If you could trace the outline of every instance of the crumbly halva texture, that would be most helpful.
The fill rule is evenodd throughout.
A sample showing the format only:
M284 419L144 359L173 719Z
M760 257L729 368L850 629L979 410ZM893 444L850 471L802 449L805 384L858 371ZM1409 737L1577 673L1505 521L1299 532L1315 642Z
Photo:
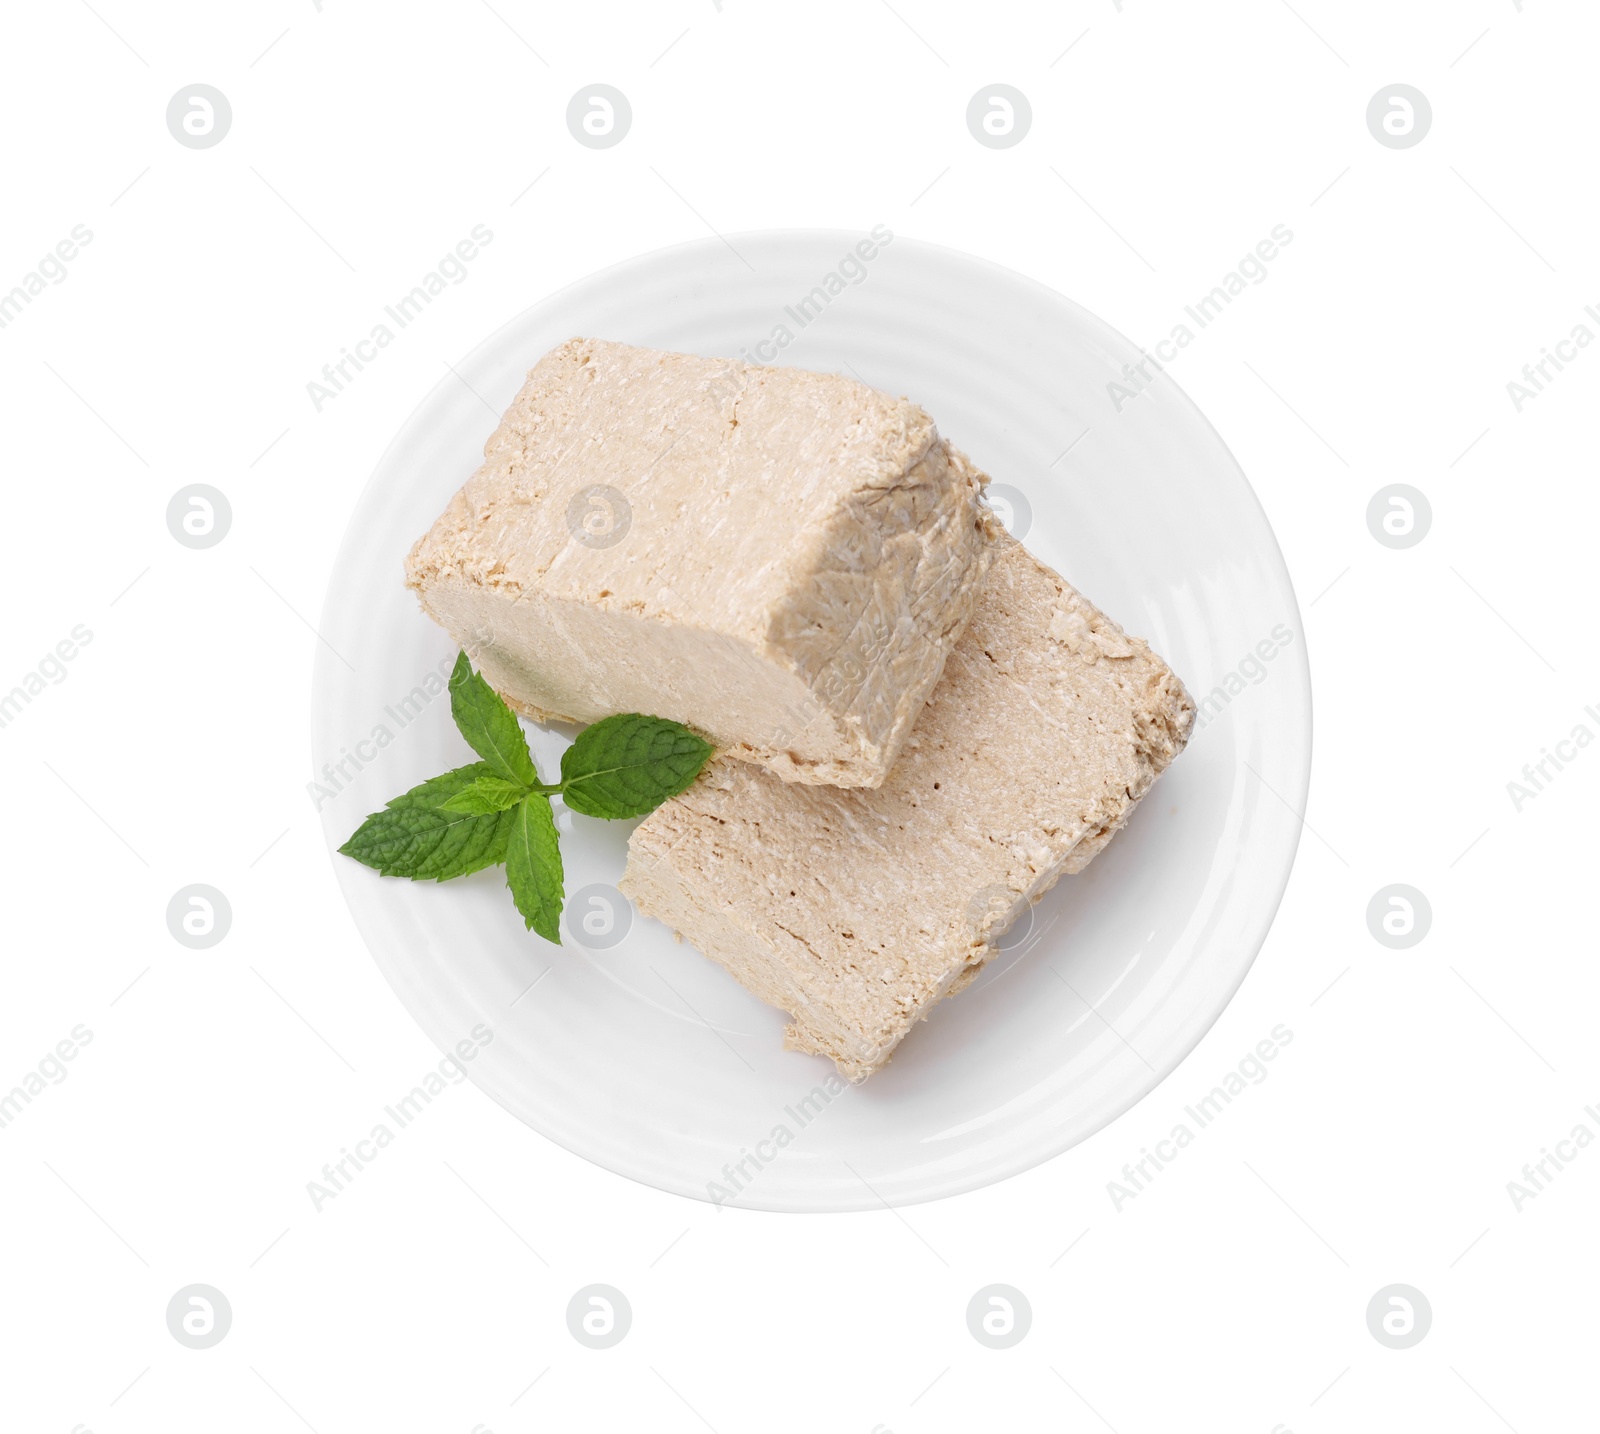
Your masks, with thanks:
M995 525L979 497L986 477L944 440L921 408L841 376L682 355L578 337L541 358L485 447L485 460L407 557L406 578L427 613L468 650L485 678L511 705L532 718L585 722L634 710L685 722L733 757L765 767L789 782L875 787L889 771L970 617L988 569Z
M1187 740L1195 709L1181 682L1145 642L1126 633L1021 546L1002 534L984 596L890 777L875 791L790 787L749 766L714 758L695 785L648 816L632 834L623 889L643 912L670 925L764 1000L792 1014L785 1045L832 1058L846 1078L859 1082L883 1065L914 1024L975 977L1015 918L1065 874L1081 871L1107 843Z

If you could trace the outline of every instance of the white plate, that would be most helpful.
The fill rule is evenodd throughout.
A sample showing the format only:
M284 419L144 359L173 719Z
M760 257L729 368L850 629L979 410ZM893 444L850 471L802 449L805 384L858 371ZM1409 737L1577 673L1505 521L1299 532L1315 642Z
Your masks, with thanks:
M579 333L705 355L776 355L781 363L850 374L923 405L953 441L1024 503L1010 503L1013 531L1130 631L1146 636L1197 696L1238 688L1087 873L1063 879L975 984L911 1034L889 1067L858 1089L841 1085L830 1062L781 1049L783 1018L658 924L621 910L627 933L604 948L574 940L572 921L587 917L605 940L606 906L572 894L618 881L631 824L562 819L569 899L564 950L526 933L496 870L440 885L383 878L336 854L337 878L379 967L427 1034L446 1051L481 1025L494 1035L466 1067L472 1079L531 1127L599 1165L662 1189L707 1200L740 1186L730 1204L786 1211L846 1210L922 1201L984 1186L1062 1152L1129 1108L1181 1062L1231 998L1263 941L1291 871L1310 768L1310 698L1305 646L1290 580L1266 518L1223 441L1166 377L1117 409L1108 387L1140 353L1092 315L1028 279L955 252L896 237L865 263L846 262L861 234L807 231L742 235L654 252L581 281L520 315L481 345L425 399L383 457L348 527L320 629L340 658L319 645L313 731L315 767L347 757L341 791L319 809L331 847L390 796L469 757L440 694L423 703L456 652L402 586L402 557L478 462L484 440L539 355ZM536 759L548 773L571 734L528 727ZM794 314L803 295L844 287L806 326Z

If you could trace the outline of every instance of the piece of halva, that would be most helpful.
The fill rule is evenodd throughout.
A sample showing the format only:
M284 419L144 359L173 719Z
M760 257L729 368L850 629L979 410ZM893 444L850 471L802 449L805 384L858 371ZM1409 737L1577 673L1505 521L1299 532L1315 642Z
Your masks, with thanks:
M1002 534L984 594L894 769L879 788L865 792L789 786L752 767L714 758L695 785L648 816L632 834L623 888L642 912L666 922L765 1001L792 1014L786 1046L831 1057L846 1077L857 1082L881 1067L914 1024L974 977L1016 916L1066 874L1080 871L1102 849L1188 739L1195 710L1181 682L1145 642L1124 632L1019 544Z
M702 732L729 756L767 768L788 782L875 787L889 771L970 617L988 567L994 525L979 497L986 477L939 435L932 419L916 405L840 376L682 355L579 337L541 358L485 447L485 461L408 555L406 582L507 702L530 717L585 722L632 710L678 720Z

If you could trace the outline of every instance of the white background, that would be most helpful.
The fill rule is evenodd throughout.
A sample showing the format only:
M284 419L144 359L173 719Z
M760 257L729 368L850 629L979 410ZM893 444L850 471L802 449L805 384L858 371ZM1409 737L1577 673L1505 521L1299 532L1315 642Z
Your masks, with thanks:
M279 3L231 6L63 0L5 11L3 292L81 223L94 239L0 334L7 509L0 691L20 682L79 623L94 639L0 734L6 881L0 1088L19 1080L80 1023L94 1038L0 1134L4 1243L0 1425L26 1431L683 1429L772 1430L1471 1430L1591 1428L1600 1149L1588 1148L1518 1210L1506 1186L1598 1104L1591 747L1516 811L1506 784L1600 705L1592 627L1595 350L1586 350L1518 413L1505 386L1600 303L1593 182L1595 15L1575 0L1417 4L1072 0L1066 4L721 0L596 5ZM986 256L1060 289L1148 346L1279 223L1294 241L1171 369L1234 449L1275 525L1300 594L1318 709L1308 832L1277 924L1237 999L1177 1073L1123 1119L1045 1167L978 1194L906 1210L814 1219L721 1211L628 1184L552 1146L461 1085L318 1214L305 1184L439 1059L377 975L340 900L306 789L312 631L346 515L389 436L450 363L518 309L606 263L715 230L875 224ZM1106 1186L1279 1022L1295 1034L1269 1075L1119 1212ZM455 286L319 414L305 386L480 222L495 236ZM563 122L569 96L597 80L627 93L635 123L615 149L580 148ZM963 121L974 90L1003 80L1031 98L1033 130L1011 150L980 147ZM222 888L234 908L227 940L193 952L167 934L167 899L192 881ZM586 1350L566 1332L567 1299L595 1281L627 1293L634 1327L613 1350ZM197 553L168 535L167 499L192 481L226 492L234 523L223 544ZM1034 1326L1013 1350L987 1350L966 1331L967 1299L994 1281L1026 1292ZM1427 493L1434 525L1420 546L1392 552L1367 532L1367 499L1393 481ZM1421 945L1391 952L1367 932L1367 900L1392 881L1425 891L1434 921ZM214 149L180 147L163 120L170 96L201 81L229 96L233 129ZM226 1292L234 1323L220 1345L196 1352L167 1333L167 1300L195 1281ZM1368 98L1398 81L1430 97L1434 126L1416 148L1386 149L1366 129ZM1367 1332L1368 1298L1396 1281L1426 1293L1434 1322L1420 1345L1395 1352Z

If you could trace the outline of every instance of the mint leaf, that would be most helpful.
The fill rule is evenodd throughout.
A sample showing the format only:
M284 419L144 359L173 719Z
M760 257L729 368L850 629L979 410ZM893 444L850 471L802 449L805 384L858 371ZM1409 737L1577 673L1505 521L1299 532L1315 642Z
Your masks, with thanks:
M473 671L466 653L461 651L449 682L452 715L461 733L473 750L488 762L497 774L526 788L537 784L538 777L522 730L511 710L481 675Z
M528 795L527 788L522 784L508 781L498 775L484 775L440 804L440 810L465 814L487 814L510 809Z
M549 798L540 792L527 796L511 814L512 824L505 858L507 883L526 926L554 944L560 944L559 924L564 901L563 867Z
M691 785L714 748L679 722L630 712L611 716L586 728L561 757L562 797L571 810L595 817L617 819L644 815Z
M487 763L474 763L431 778L390 801L384 811L371 815L339 850L385 875L444 880L502 862L511 823L492 815L485 818L443 811L442 804L493 774Z
M512 897L528 928L557 945L564 902L564 870L549 795L560 791L571 810L599 818L641 817L692 784L714 749L681 723L636 713L611 716L584 730L561 759L561 784L541 784L522 729L508 706L473 669L464 650L459 656L449 683L452 713L462 735L483 760L463 765L416 785L367 818L339 851L385 875L442 881L503 863Z
M448 771L421 783L385 804L389 809L403 806L437 808L480 779L495 775L487 762L477 762Z
M404 796L382 811L369 816L339 851L385 875L442 881L504 862L514 817L508 812L474 815L444 811L434 806L410 804Z

